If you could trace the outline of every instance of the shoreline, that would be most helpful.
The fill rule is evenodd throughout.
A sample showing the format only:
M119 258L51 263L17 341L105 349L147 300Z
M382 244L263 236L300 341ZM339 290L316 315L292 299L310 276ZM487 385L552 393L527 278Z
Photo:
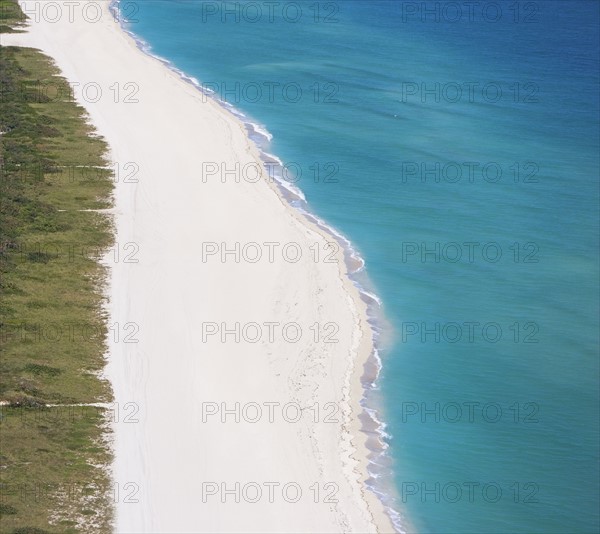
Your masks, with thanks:
M380 333L376 323L383 320L381 308L382 303L376 293L366 289L368 277L361 283L360 276L365 274L365 261L356 250L349 239L311 211L302 190L282 177L269 175L267 181L290 207L294 211L298 213L305 223L317 227L321 233L332 238L341 245L343 261L348 270L341 278L347 278L351 283L354 300L361 304L361 317L371 335L371 342L367 356L358 358L355 363L357 370L353 381L359 381L361 394L353 394L353 408L358 425L351 433L361 436L364 450L360 454L363 482L367 489L366 495L375 494L379 505L383 506L384 512L393 526L393 532L404 534L409 531L407 521L395 508L396 493L391 472L383 474L387 477L387 486L378 488L376 482L381 473L373 471L382 465L391 467L391 460L388 455L386 424L379 417L382 408L375 399L370 406L368 397L378 390L377 383L383 366L376 341ZM122 0L110 0L110 10L124 32L131 38L142 53L158 61L188 84L214 102L226 113L232 115L249 139L249 149L253 151L257 162L263 165L267 162L282 165L280 158L268 149L273 136L264 125L254 122L238 108L218 98L197 79L178 68L169 60L152 52L152 46L127 27L128 21L118 16L119 5Z
M369 317L369 306L363 295L370 295L365 290L361 291L357 281L351 277L362 269L351 272L344 272L349 268L347 250L341 250L337 252L338 266L338 279L349 299L348 303L359 331L358 339L355 335L352 348L356 354L343 380L343 402L349 410L344 413L345 421L341 426L342 440L346 446L343 452L348 457L341 462L347 480L359 478L358 489L379 532L392 532L391 523L383 504L371 489L367 489L367 481L371 476L369 470L371 450L367 445L369 436L364 429L363 416L367 415L370 408L363 406L363 401L378 376L380 367L373 341L374 332ZM325 223L308 212L303 212L286 198L281 185L275 185L271 179L263 180L276 195L288 216L292 217L303 229L319 235L325 242L333 236L338 241L345 238L328 229ZM111 3L103 8L111 20L103 20L102 24L112 24L118 27L123 36L136 51L153 62L158 62L187 87L186 92L199 90L191 80L187 80L185 75L142 48L136 38L120 24L113 20ZM260 148L250 137L245 124L240 117L220 104L213 98L209 98L206 104L216 110L221 119L235 124L245 141L244 151L252 156L255 162L262 163ZM115 300L127 297L119 290L128 285L134 273L121 265L114 268L111 280L111 318L125 317L115 313ZM135 218L136 195L119 184L115 196L117 200L116 214L130 207ZM94 120L98 130L107 140L111 148L111 161L118 161L118 151L110 123ZM124 376L118 378L114 368L109 371L117 400L127 401L127 397L117 393L127 386L118 383ZM135 428L128 438L137 437L136 445L143 446L145 436L143 430ZM67 78L73 80L72 73L67 73L53 53L43 48L44 52L53 57ZM122 223L117 225L117 240L132 234L125 231ZM123 354L123 348L112 346L110 359L115 360L115 354ZM366 378L365 368L376 369L373 379ZM118 426L115 430L117 441L124 439ZM372 415L368 415L379 427L378 432L382 432L381 424ZM117 454L116 471L120 469L117 462L125 459ZM83 103L91 117L94 110ZM147 370L143 366L138 369L144 377ZM149 455L147 450L142 453Z

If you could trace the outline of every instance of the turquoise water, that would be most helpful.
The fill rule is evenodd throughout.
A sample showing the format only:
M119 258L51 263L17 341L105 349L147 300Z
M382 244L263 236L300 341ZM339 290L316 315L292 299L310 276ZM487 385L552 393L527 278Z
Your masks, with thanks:
M303 169L298 184L314 211L350 238L365 260L372 285L382 300L387 321L379 395L389 439L397 508L405 525L424 533L583 533L599 531L598 495L598 291L599 139L598 74L599 4L595 1L483 2L459 14L453 2L356 1L279 3L271 20L266 2L214 2L155 0L121 7L137 21L129 26L155 53L202 82L273 134L269 151ZM315 181L315 162L321 172Z

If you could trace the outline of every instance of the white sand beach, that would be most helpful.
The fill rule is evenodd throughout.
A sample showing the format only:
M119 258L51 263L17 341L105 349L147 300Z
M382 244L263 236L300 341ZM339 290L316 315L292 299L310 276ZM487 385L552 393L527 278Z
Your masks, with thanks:
M241 122L157 60L142 52L109 13L108 2L54 2L60 11L43 13L43 1L26 0L20 3L31 18L28 33L3 35L1 44L35 47L53 58L110 148L110 158L122 171L115 190L115 225L119 256L106 256L110 266L109 305L110 342L106 371L119 407L119 421L114 424L114 481L118 490L115 531L119 533L173 533L394 532L379 500L366 487L366 435L359 430L362 367L373 347L364 304L350 280L340 251L335 261L326 262L328 237L288 205L266 178L255 183L206 174L207 163L229 168L257 163L258 155ZM123 178L137 165L136 182ZM224 328L235 331L238 322L239 341L234 333L222 335ZM234 250L238 245L240 253L222 254L223 249Z

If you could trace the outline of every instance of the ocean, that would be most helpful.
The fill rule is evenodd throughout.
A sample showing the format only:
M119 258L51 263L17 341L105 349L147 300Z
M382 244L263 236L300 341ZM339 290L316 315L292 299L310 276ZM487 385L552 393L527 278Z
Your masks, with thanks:
M592 0L471 2L360 0L277 2L258 1L122 0L119 6L127 27L151 53L164 59L247 121L250 135L264 151L279 158L292 203L317 215L346 237L367 268L355 278L383 304L373 310L382 369L366 400L385 424L386 455L373 458L371 485L392 509L397 528L427 533L584 533L599 532L599 127L599 2Z

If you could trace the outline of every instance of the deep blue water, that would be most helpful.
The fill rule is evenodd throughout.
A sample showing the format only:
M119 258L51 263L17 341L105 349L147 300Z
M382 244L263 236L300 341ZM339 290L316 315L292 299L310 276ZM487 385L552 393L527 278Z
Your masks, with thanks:
M591 0L481 2L470 11L464 2L339 1L272 4L273 19L265 2L228 2L229 16L221 2L144 0L129 27L159 55L201 81L274 134L269 151L303 169L299 184L313 210L349 237L365 259L370 280L383 302L390 328L382 354L381 396L394 467L397 507L406 523L422 533L590 533L599 531L598 395L599 215L599 2ZM321 169L320 180L314 179L314 163ZM123 1L122 8L133 15L133 8Z

